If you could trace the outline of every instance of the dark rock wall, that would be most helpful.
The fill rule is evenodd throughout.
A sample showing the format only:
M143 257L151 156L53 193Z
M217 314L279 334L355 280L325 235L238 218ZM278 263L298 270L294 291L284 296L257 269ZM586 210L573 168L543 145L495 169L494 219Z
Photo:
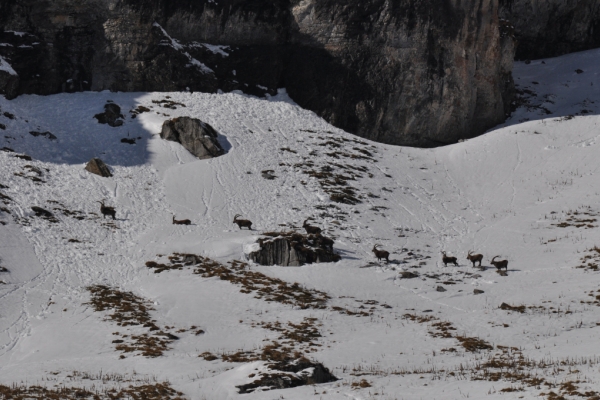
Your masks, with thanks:
M514 48L510 35L501 35L498 18L498 0L218 0L149 0L0 0L0 44L0 52L20 75L18 85L0 87L10 98L22 93L45 94L86 90L165 91L190 89L209 92L239 90L256 95L273 94L278 87L285 87L298 104L314 111L335 125L364 137L388 143L421 146L435 146L474 136L503 121L509 108L513 87L511 73ZM230 46L214 49L201 44ZM7 31L27 32L27 35L16 35Z
M561 55L577 51L600 47L600 0L500 0L500 15L514 26L515 34L518 41L516 56L518 60L536 59Z

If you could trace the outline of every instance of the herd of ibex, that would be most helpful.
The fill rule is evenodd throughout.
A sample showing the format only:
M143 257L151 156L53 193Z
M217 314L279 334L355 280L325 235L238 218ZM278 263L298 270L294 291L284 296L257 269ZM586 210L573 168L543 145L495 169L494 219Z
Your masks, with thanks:
M390 253L388 251L377 249L382 245L376 244L373 247L372 251L378 261L385 259L389 264L389 257ZM241 215L235 214L233 222L241 229L245 227L252 231L252 221L245 219L240 219ZM104 217L108 215L114 220L116 215L116 211L114 207L105 206L104 201L96 201L101 204L100 210ZM320 227L309 225L307 222L312 218L309 218L304 221L302 226L308 234L320 235L322 231ZM474 268L478 261L480 268L483 258L483 254L472 254L472 251L469 251L466 259L472 262ZM489 262L499 270L503 269L508 270L508 260L502 260L496 261L494 260L500 256L496 256ZM442 250L442 261L446 267L449 263L458 266L457 258L455 257L447 256L446 252ZM172 221L173 224L182 225L191 225L190 219L176 220L173 214Z
M379 244L374 244L372 251L378 260L384 259L389 263L389 253L390 252L378 249ZM483 254L472 254L472 251L469 251L466 259L472 262L474 268L477 262L479 263L478 267L482 268L480 267L483 260ZM496 257L497 258L501 256L495 256L490 262L490 264L496 267L499 271L502 269L508 270L508 260L503 260L495 261ZM454 264L455 266L459 266L458 262L456 257L448 256L445 251L442 251L442 261L446 267L449 264Z

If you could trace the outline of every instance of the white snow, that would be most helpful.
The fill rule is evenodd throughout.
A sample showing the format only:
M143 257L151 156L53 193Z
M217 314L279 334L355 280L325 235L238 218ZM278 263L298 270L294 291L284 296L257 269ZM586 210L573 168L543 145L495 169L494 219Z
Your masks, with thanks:
M15 76L19 75L17 73L7 61L1 55L0 57L0 71L4 71L10 74L11 75Z
M140 380L167 380L190 399L370 399L547 398L549 391L574 399L561 383L574 382L580 392L600 391L600 378L595 350L600 330L596 300L598 271L573 267L599 262L593 258L581 261L600 240L599 120L598 67L600 51L596 50L515 66L515 77L521 88L530 87L529 106L520 107L503 126L468 141L433 150L381 145L350 135L295 105L285 92L262 99L240 94L166 93L82 93L0 99L0 110L16 115L15 120L0 115L0 144L35 158L26 162L0 150L0 193L12 197L0 219L0 264L9 270L0 274L0 337L0 383L107 387L117 382L78 378L78 374L120 374ZM249 265L248 270L327 293L331 298L326 309L303 309L256 298L228 281L193 274L189 269L153 273L144 263L178 252L205 255L223 263L244 258L261 232L293 229L309 217L336 241L334 247L342 256L342 262L291 267ZM249 375L268 371L265 362L233 363L197 357L204 352L217 354L259 349L280 335L257 325L264 322L297 323L315 317L321 337L308 357L326 365L340 380L332 383L239 395L235 386L254 381ZM89 307L87 285L102 284L144 297L155 305L151 314L160 326L201 327L205 335L183 332L162 357L149 358L129 353L121 360L112 342L115 331L136 333L136 327L120 327ZM218 130L227 153L217 159L198 161L178 144L161 140L157 134L165 119L186 115L200 118ZM353 205L334 203L316 178L301 171L329 166L345 176L354 171L361 176L347 182L363 202ZM533 373L545 382L538 385L504 375L477 380L491 357L505 351L525 367L503 367L502 373ZM93 117L109 99L120 105L124 114L141 104L151 109L117 128L97 124ZM116 230L101 219L76 219L53 208L99 213L98 199L117 208ZM113 170L113 178L101 178L83 171L84 164L92 157L101 157ZM457 336L483 339L495 349L471 353L462 348ZM55 211L58 224L32 216L31 205ZM496 254L509 260L507 276L498 275L489 262ZM483 253L485 270L474 269L465 258L469 250ZM390 252L391 263L377 262L371 251L375 243ZM254 231L240 230L232 222L235 213L253 221ZM166 98L187 105L172 111L152 102ZM450 338L437 336L435 322L451 322ZM443 266L440 251L456 256L460 266ZM499 309L502 303L528 306L524 313ZM40 169L43 184L22 176L33 176L26 164ZM28 134L32 130L56 134L55 142ZM172 216L191 219L192 226L171 225ZM333 307L372 314L362 317L335 311ZM341 153L363 155L370 152L374 160L344 157ZM419 324L404 315L439 319ZM135 145L119 143L123 137L141 137ZM260 173L270 169L277 178L266 181ZM402 272L419 273L418 278L402 279Z
M160 24L154 22L152 26L159 28L163 34L170 42L170 46L179 51L188 58L189 62L188 66L194 66L200 69L203 73L208 74L215 72L210 68L198 60L194 58L185 50L185 46L181 45L178 41L170 36Z

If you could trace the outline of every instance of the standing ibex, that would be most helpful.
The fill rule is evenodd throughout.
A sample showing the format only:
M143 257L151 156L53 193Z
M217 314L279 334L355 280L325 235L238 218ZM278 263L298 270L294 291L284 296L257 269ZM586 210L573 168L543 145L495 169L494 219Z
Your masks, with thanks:
M320 234L322 231L323 230L319 227L308 225L307 222L310 218L304 221L303 226L308 234Z
M493 261L496 260L494 259L500 256L495 256L490 262L490 264L494 265L497 269L499 272L503 267L507 272L508 260Z
M448 263L452 263L456 266L458 266L457 259L456 257L451 257L447 256L445 251L442 251L442 260L446 267Z
M174 215L173 214L173 218L172 222L173 224L184 225L190 225L191 223L192 222L188 219L180 220L176 220Z
M116 211L114 207L109 207L104 205L104 201L95 201L101 204L101 206L100 210L103 215L103 218L108 215L113 217L112 218L114 221L115 219Z
M389 262L389 251L379 250L376 248L381 245L377 244L376 243L373 247L372 251L379 261L382 259L386 259L386 262L390 263Z
M237 219L242 215L236 214L234 217L233 223L237 224L240 229L242 229L242 227L246 227L250 230L252 230L251 226L252 224L252 222L248 220L242 219Z
M469 251L468 254L467 259L471 261L473 263L473 267L475 267L475 263L478 262L479 262L479 267L481 267L483 256L482 254L472 254L471 255L472 251Z

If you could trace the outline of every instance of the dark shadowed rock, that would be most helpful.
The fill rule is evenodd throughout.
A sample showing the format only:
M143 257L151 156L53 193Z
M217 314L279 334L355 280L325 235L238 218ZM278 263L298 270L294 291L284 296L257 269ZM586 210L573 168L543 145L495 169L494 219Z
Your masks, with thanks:
M31 131L29 132L32 136L36 137L40 136L45 137L50 140L56 140L57 138L55 135L50 132L43 132Z
M437 286L436 291L439 292L443 292L448 291L442 286Z
M162 139L178 142L192 154L200 159L205 159L217 157L224 154L224 150L217 140L218 134L214 128L198 119L189 117L180 117L175 119L164 121L160 135Z
M484 291L479 289L474 289L474 294L476 295L485 293L484 292Z
M600 24L600 3L596 0L579 0L575 1L563 0L500 0L500 16L504 19L503 23L517 39L516 59L521 60L526 60L557 56L573 52L600 47L600 36L597 31Z
M34 212L37 217L40 217L45 219L51 222L58 222L58 221L51 212L47 210L37 206L32 206L31 208Z
M323 364L310 361L304 357L298 360L287 360L269 365L269 372L258 374L258 379L248 384L237 386L240 394L251 393L259 387L263 390L270 390L291 388L306 385L312 385L337 381L338 380Z
M299 233L287 232L275 232L271 233L265 233L270 237L261 239L258 242L260 249L249 254L247 258L261 265L299 266L312 263L333 262L339 261L341 257L333 251L333 240L321 235L304 235Z
M101 159L97 158L92 158L88 163L85 168L88 172L104 177L112 177L112 173L110 171L108 167Z
M104 107L105 112L94 115L98 122L102 124L107 124L112 127L117 127L123 125L123 121L122 118L124 118L118 105L113 103L107 103Z
M382 142L424 146L436 146L479 134L503 121L510 106L513 87L511 75L513 54L513 41L511 35L501 35L498 17L499 0L440 1L436 0L311 0L297 1L233 0L221 1L158 0L151 2L98 0L75 3L71 0L30 0L25 3L15 0L2 0L0 4L0 44L0 53L18 74L16 93L34 93L45 94L91 90L135 91L169 91L186 90L209 92L240 90L251 95L275 94L283 86L300 106L311 110L335 125L356 134ZM0 93L10 90L0 86Z

